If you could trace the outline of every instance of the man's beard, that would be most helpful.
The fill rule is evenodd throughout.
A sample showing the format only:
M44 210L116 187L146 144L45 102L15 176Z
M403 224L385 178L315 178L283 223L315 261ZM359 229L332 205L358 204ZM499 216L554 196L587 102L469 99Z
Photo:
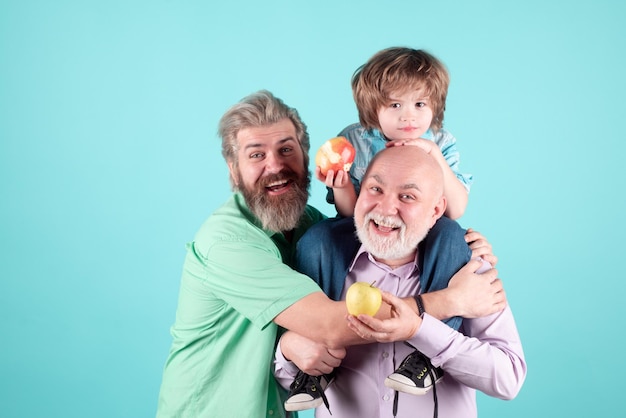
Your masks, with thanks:
M398 218L378 215L370 212L365 215L361 225L355 225L358 238L367 250L374 258L382 260L391 260L400 259L416 251L417 246L424 238L428 232L428 228L421 228L417 226L415 231L409 234L405 223ZM384 237L370 233L370 220L386 227L391 227L398 228L398 232L397 236L389 237Z
M289 231L297 227L300 219L305 210L309 195L310 175L307 169L302 176L298 176L295 172L289 169L284 169L280 173L268 175L259 179L253 187L249 189L245 185L240 173L238 174L241 191L248 206L252 212L261 222L264 229L279 232ZM287 181L291 183L289 191L277 196L269 195L265 187L276 181Z

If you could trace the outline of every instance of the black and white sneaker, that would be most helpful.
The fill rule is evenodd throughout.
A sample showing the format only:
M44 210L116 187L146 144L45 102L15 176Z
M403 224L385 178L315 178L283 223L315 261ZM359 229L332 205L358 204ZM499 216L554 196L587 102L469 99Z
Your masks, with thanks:
M330 412L328 400L323 392L334 379L334 374L323 375L319 376L311 376L301 371L299 371L290 387L289 395L284 405L286 411L298 411L315 408L321 405L323 402Z
M433 367L429 359L424 354L417 350L406 357L395 372L386 378L384 384L388 387L400 392L416 395L423 395L433 388L433 386L443 378L444 372L440 367Z

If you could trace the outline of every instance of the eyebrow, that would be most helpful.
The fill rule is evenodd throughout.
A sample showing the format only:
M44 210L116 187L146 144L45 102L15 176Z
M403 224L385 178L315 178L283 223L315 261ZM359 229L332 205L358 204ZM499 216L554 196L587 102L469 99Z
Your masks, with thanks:
M262 147L264 144L256 142L255 142L247 144L244 148L244 150L245 150ZM297 142L297 141L294 137L289 136L278 141L278 144L281 145L292 141Z
M407 190L412 189L419 191L417 192L421 192L420 188L417 184L413 183L407 183L402 185L399 187L403 190ZM378 174L371 174L371 175L367 177L372 178L380 184L385 186L385 182L382 179Z

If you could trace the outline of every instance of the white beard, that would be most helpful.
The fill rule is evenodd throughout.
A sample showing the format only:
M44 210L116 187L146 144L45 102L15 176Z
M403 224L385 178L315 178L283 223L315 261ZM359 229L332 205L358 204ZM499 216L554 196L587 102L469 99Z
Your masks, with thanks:
M406 225L401 219L394 217L381 216L370 212L365 215L363 221L362 225L355 225L358 238L364 246L367 251L376 259L391 260L404 258L415 252L418 244L424 239L428 232L428 228L417 228L413 234L408 235ZM397 228L395 236L385 237L371 233L370 228L373 227L369 224L372 221L381 226Z

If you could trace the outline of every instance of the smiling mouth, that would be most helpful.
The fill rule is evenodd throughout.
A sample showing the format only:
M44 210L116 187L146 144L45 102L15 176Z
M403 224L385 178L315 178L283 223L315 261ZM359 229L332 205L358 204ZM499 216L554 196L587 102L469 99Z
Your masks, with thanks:
M399 226L391 225L386 225L382 223L379 223L373 220L371 221L375 228L381 232L387 233L390 232L395 231L400 229L400 227Z
M288 187L291 182L290 180L281 180L277 181L274 181L265 186L265 189L273 192L278 191L287 187Z

